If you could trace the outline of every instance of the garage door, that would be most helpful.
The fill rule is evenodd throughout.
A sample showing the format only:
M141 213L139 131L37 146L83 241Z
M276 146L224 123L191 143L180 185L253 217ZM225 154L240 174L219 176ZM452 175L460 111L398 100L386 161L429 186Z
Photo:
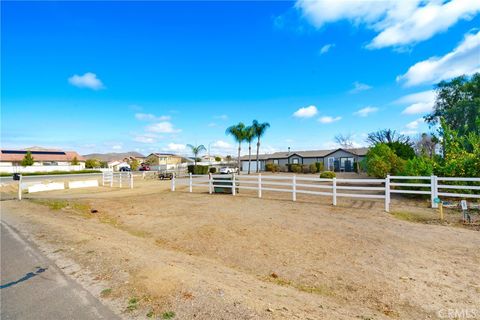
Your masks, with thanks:
M248 172L248 161L242 161L242 171L247 172ZM256 172L256 160L252 160L251 163L250 168L251 172Z

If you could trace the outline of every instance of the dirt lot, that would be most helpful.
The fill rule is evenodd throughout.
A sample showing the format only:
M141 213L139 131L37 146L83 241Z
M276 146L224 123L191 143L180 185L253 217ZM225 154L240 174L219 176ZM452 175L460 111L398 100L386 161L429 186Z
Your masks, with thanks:
M238 197L201 193L169 192L169 182L140 181L133 190L114 190L107 188L57 191L33 195L26 201L1 201L2 215L21 230L29 234L54 259L71 261L81 267L72 273L91 287L93 292L113 305L126 319L150 317L184 319L438 319L440 309L480 309L480 235L478 231L447 225L411 222L404 218L407 206L396 204L391 215L383 213L383 202L341 199L338 207L331 207L326 199L301 197L294 203L285 198L265 194L265 199L258 199L243 191ZM412 212L434 219L435 215L420 200L407 208Z

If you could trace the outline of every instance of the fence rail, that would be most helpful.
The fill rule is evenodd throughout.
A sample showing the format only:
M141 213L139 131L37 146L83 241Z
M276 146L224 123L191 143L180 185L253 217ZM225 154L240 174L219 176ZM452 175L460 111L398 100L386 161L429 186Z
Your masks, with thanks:
M435 209L438 205L435 200L440 196L449 197L471 198L480 199L480 192L474 192L480 189L480 185L462 185L438 184L438 181L459 182L468 182L473 183L480 182L480 178L461 178L426 176L388 176L384 179L333 179L292 176L281 176L263 175L247 176L210 174L206 175L189 175L174 177L171 182L171 190L175 191L177 185L185 185L189 187L189 192L193 192L193 187L206 187L211 195L216 187L231 189L231 194L236 195L236 189L256 190L260 199L263 191L291 193L293 202L297 200L297 194L306 194L332 197L332 205L337 205L337 197L376 199L384 199L386 212L390 212L391 194L404 194L431 195L431 207ZM459 190L463 191L468 190L474 193L441 192L442 189ZM392 180L419 180L424 182L418 183L409 181L405 182L392 182Z

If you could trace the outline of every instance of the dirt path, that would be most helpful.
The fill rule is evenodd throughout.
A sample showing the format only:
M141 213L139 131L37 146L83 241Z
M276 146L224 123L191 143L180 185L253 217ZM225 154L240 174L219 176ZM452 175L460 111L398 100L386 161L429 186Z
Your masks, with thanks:
M476 231L442 226L419 224L397 220L381 211L381 206L374 202L357 201L352 208L321 206L317 204L231 196L161 192L142 194L119 190L112 193L99 193L92 197L81 195L66 208L52 210L45 206L27 202L2 201L2 207L17 224L57 255L65 256L79 264L99 281L104 281L112 289L106 298L123 305L124 317L144 317L150 310L158 316L173 310L178 319L405 319L437 319L439 311L445 309L480 308L480 280L478 276L480 261L480 234ZM130 312L126 311L132 298L139 298ZM96 214L89 214L89 207L98 210ZM55 194L57 198L67 198L61 194Z

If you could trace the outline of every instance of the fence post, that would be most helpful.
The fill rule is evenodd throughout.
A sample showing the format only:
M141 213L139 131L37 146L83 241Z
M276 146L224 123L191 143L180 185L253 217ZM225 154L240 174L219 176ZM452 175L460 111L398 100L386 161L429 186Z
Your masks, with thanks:
M333 202L333 206L336 206L337 204L337 196L336 192L337 194L336 183L336 178L335 176L332 180L332 190Z
M102 172L102 186L105 186L105 172Z
M130 189L133 189L133 173L130 173Z
M390 199L390 175L387 175L387 176L385 180L385 210L388 214L389 211Z
M236 194L236 181L235 177L236 177L235 173L236 172L232 173L232 195L235 196Z
M261 173L259 173L258 176L258 197L261 198L262 196L262 184Z
M293 175L292 182L292 200L295 201L296 201L296 175Z
M190 193L193 192L193 188L192 183L193 183L192 178L192 174L190 171L189 176L189 191Z
M119 187L122 188L122 177L123 173L120 173L119 176Z
M432 175L430 185L431 183L431 207L434 208L438 208L438 204L436 203L435 203L434 199L437 198L438 194L437 179L438 178L434 175Z
M174 192L175 190L175 173L173 173L171 183L171 191Z
M21 200L22 198L22 176L20 173L18 183L18 200Z
M213 177L212 173L209 173L209 194L212 194L213 192Z
M111 177L110 182L110 186L112 189L113 185L114 173L112 170L110 177Z

